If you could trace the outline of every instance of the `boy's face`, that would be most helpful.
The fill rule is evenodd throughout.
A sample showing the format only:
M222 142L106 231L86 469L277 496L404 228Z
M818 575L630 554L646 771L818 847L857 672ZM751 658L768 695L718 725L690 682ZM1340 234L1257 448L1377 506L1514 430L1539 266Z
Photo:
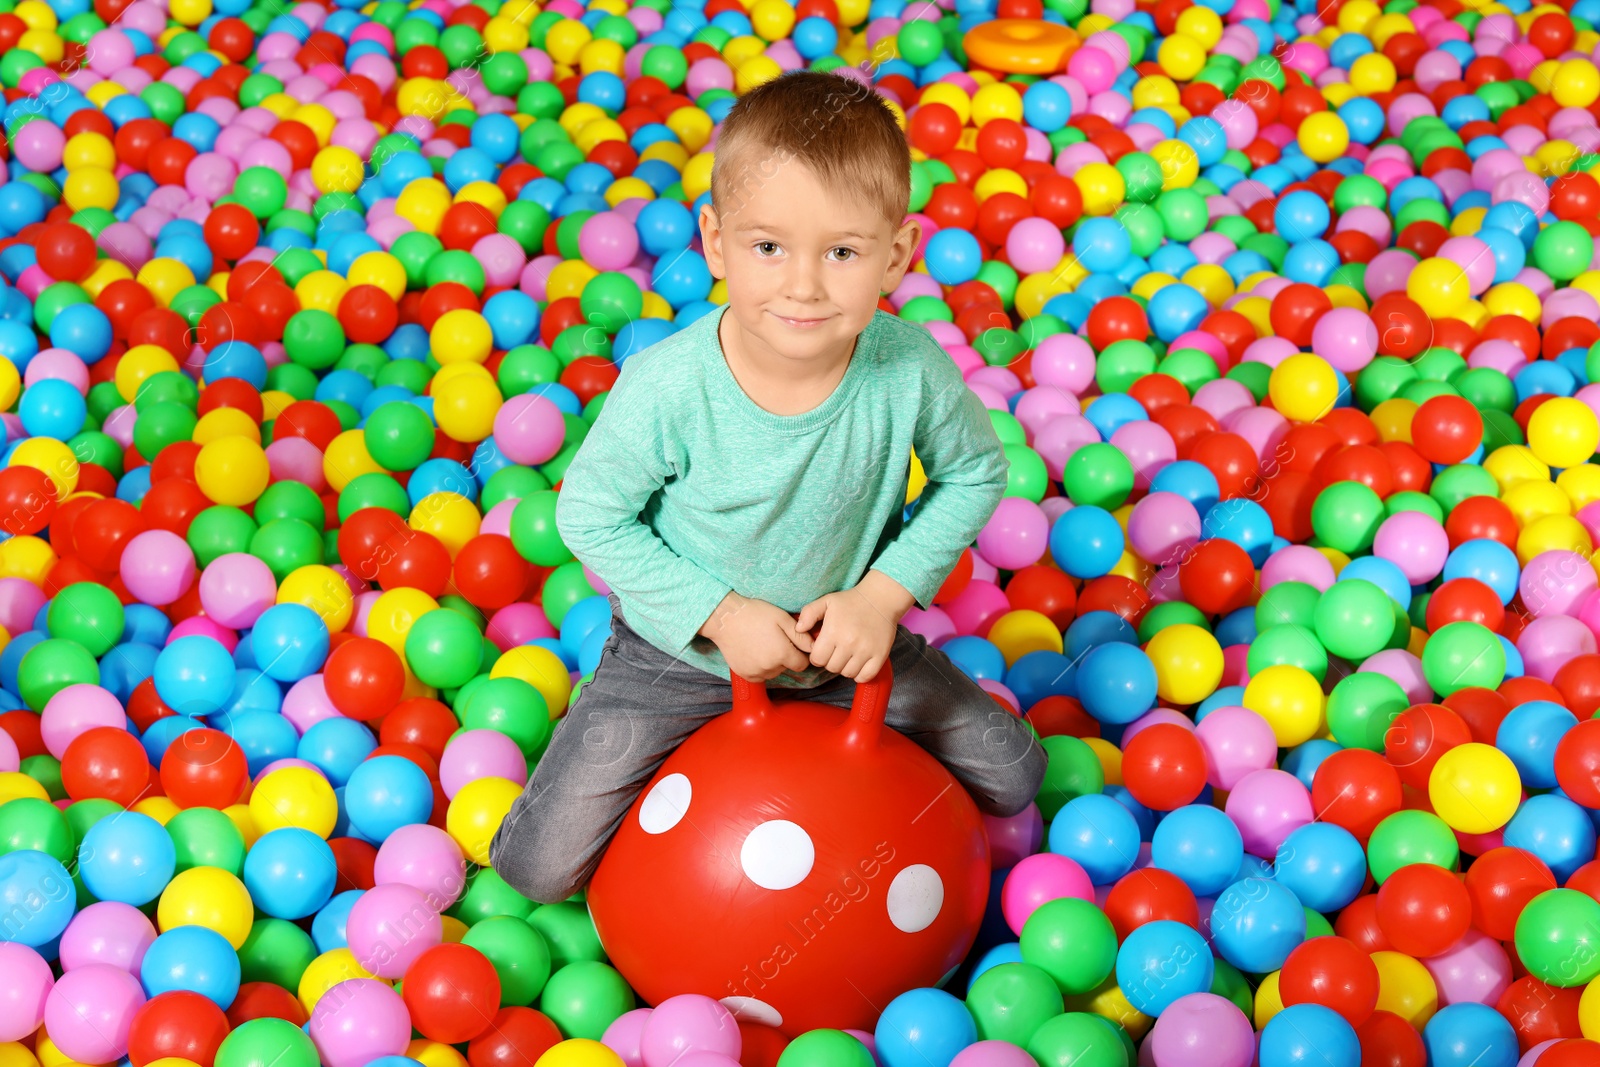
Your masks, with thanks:
M873 317L880 294L898 287L920 238L920 225L909 221L897 229L862 199L840 196L825 187L808 166L793 160L772 159L740 170L735 191L721 213L707 204L701 211L700 225L706 259L713 276L727 281L729 314L751 354L795 362L796 373L805 373L807 366L847 357L857 337Z

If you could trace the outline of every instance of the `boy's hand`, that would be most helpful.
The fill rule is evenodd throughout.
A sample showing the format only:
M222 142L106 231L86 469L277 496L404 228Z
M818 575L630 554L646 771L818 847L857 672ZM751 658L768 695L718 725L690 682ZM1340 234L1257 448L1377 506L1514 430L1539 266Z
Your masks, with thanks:
M798 628L792 615L771 603L730 592L701 629L700 634L712 640L721 652L731 671L750 682L764 682L787 671L801 672L809 665L807 655L812 649L812 637Z
M811 631L820 621L823 626L815 639L810 658L811 663L860 683L871 682L888 658L895 639L899 620L914 602L910 594L887 576L875 571L870 571L856 587L826 595L806 605L801 612L796 626L803 632Z

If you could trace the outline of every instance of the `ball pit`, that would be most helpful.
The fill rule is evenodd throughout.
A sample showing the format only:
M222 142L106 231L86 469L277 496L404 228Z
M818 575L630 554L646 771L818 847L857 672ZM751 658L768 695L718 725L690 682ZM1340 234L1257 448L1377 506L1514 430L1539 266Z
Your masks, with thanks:
M1600 567L1600 0L950 0L424 1L0 0L0 917L0 1067L1130 1067L1589 1066L1600 1061ZM887 999L872 1030L777 1031L758 997L697 988L645 1006L611 965L582 899L536 906L488 866L488 843L602 654L610 590L563 545L553 520L561 481L625 361L727 301L697 242L718 128L739 94L797 68L869 83L897 110L913 152L911 211L924 228L911 273L879 306L931 331L986 408L1011 464L1006 496L928 608L903 620L1036 730L1051 762L1036 804L1012 819L987 819L989 905L973 951L939 984ZM926 489L914 456L907 507Z

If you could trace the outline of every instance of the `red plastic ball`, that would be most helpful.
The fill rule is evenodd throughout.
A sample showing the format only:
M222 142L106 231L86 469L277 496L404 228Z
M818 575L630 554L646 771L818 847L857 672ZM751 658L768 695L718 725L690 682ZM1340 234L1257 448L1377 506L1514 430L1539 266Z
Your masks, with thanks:
M1178 577L1184 599L1207 615L1224 615L1248 605L1256 597L1255 568L1247 552L1235 542L1219 537L1201 541L1187 554L1178 567Z
M1349 748L1332 753L1319 765L1313 779L1312 806L1321 820L1344 828L1364 844L1378 824L1385 818L1401 810L1403 799L1401 779L1395 768L1377 753L1364 748Z
M167 749L161 760L160 779L166 795L181 808L204 807L222 808L234 803L242 796L249 781L249 768L244 751L232 737L216 729L202 728L185 731Z
M1138 802L1155 811L1171 811L1193 802L1206 787L1206 760L1204 750L1193 730L1171 723L1158 723L1140 730L1123 748L1122 771L1125 786Z
M1403 783L1419 790L1427 790L1430 772L1447 750L1471 741L1471 733L1459 716L1445 706L1436 704L1422 704L1411 707L1394 719L1383 737L1385 757L1397 770Z
M1412 863L1393 871L1377 892L1377 918L1381 929L1397 950L1418 958L1441 954L1470 929L1472 917L1471 899L1461 879L1449 871L1429 863Z
M60 767L62 784L68 796L74 800L97 798L109 799L128 809L150 792L151 770L146 754L138 739L121 727L103 726L89 729L74 739L63 754Z
M146 1002L133 1017L128 1036L128 1055L134 1067L142 1067L155 1060L171 1057L182 1058L203 1067L211 1067L218 1049L230 1030L229 1022L222 1009L206 996L186 990L175 990L159 994Z
M1290 952L1280 973L1280 995L1285 1006L1307 1003L1318 1004L1336 1012L1354 1027L1359 1027L1373 1015L1379 994L1379 975L1370 955L1352 942L1339 936L1322 936L1306 941Z
M563 1040L563 1036L553 1021L543 1013L528 1007L513 1006L500 1009L493 1017L489 1026L469 1043L466 1056L471 1067L533 1067L541 1056L553 1046Z
M402 994L414 1028L427 1039L450 1044L469 1042L491 1026L499 1009L501 983L493 964L477 949L458 943L443 943L427 949L405 971Z
M1108 892L1104 906L1105 914L1114 927L1119 943L1138 927L1153 921L1177 921L1198 930L1200 920L1197 901L1193 892L1184 882L1171 872L1151 867L1131 872L1119 880Z
M456 586L467 600L481 609L494 610L509 605L522 597L532 576L529 565L516 550L510 538L499 534L479 534L462 547L454 562L454 577Z
M1472 909L1472 924L1483 933L1498 940L1512 941L1516 922L1524 907L1538 894L1557 888L1556 879L1546 864L1532 853L1514 847L1500 847L1488 851L1477 857L1467 870L1464 881Z
M1421 1034L1404 1018L1389 1011L1375 1011L1357 1030L1360 1043L1362 1067L1427 1067L1427 1052Z
M330 701L342 714L359 721L376 721L395 708L404 693L405 670L398 654L386 644L373 638L358 637L341 643L329 656L323 668L324 684Z

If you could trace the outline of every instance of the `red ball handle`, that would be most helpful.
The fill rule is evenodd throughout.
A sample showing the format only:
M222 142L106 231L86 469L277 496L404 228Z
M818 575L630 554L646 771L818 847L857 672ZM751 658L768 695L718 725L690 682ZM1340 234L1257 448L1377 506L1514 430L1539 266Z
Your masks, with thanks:
M883 726L893 682L892 665L886 660L872 681L856 685L850 716L845 725L845 745L855 748L867 748L875 745ZM750 681L730 671L733 699L733 710L749 721L758 719L773 708L769 693L764 683Z

